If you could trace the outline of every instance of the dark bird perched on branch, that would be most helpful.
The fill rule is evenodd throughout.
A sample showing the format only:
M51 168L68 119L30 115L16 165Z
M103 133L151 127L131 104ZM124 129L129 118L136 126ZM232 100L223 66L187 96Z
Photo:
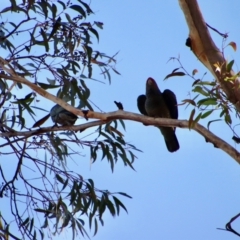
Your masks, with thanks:
M78 116L66 110L59 105L57 103L50 111L50 115L54 123L59 124L63 126L69 126L74 125L78 117Z
M167 89L162 93L159 89L154 79L148 78L146 85L146 95L140 95L137 100L138 110L144 115L156 118L167 118L178 119L178 111L177 102L175 94L171 91ZM158 127L164 137L165 142L169 152L173 152L177 151L180 147L177 138L175 134L175 127Z

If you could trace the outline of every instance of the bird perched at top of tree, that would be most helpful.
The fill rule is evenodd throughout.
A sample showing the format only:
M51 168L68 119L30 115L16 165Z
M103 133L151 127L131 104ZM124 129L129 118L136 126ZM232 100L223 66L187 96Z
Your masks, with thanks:
M60 106L61 105L56 104L50 111L50 115L54 123L59 124L63 126L69 126L74 125L78 117L78 116L68 111Z
M162 93L159 89L154 79L148 77L146 84L146 95L140 95L137 100L138 110L144 115L156 118L167 118L178 119L178 110L176 96L172 91L167 89ZM176 136L174 127L158 127L164 137L167 148L169 152L173 152L177 151L180 147Z

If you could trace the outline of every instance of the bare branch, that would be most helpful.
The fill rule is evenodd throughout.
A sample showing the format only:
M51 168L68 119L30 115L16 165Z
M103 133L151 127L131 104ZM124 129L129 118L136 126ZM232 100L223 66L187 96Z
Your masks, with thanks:
M4 40L8 38L14 33L16 32L16 31L23 23L28 22L31 20L36 19L34 18L30 19L28 15L27 19L23 20L17 25L15 27L10 33L5 36L0 38L2 40Z
M12 179L13 180L8 181L1 189L0 194L0 198L2 198L5 190L10 184L14 183L15 179L16 180L21 168L22 163L25 150L26 150L27 139L26 138L24 144L21 155L19 159L19 161L17 165L17 167L15 171L15 173Z
M206 24L208 28L209 26L209 28L217 33L224 38L227 38L228 36L228 34L226 33L224 34L220 32L215 28L211 27L207 22Z
M231 224L235 221L240 217L240 213L239 212L236 216L232 217L228 223L227 223L225 227L226 227L226 229L218 228L216 229L220 230L223 230L231 232L240 237L240 233L233 229Z

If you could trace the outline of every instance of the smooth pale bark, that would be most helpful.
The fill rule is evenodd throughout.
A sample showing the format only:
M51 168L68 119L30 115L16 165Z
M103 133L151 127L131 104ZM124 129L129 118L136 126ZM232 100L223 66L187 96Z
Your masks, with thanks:
M228 72L226 70L226 61L221 51L217 47L213 41L208 30L208 28L200 10L197 0L179 0L180 7L181 7L188 25L189 31L189 37L191 40L191 46L192 50L195 55L205 66L213 75L215 79L219 82L220 86L227 96L228 100L235 105L236 109L240 112L240 97L239 78L234 81L225 81L224 78L234 76L234 71ZM221 71L219 71L215 64L221 65Z
M53 131L57 131L67 129L74 130L72 131L78 130L82 131L90 127L98 126L106 123L112 120L121 119L126 120L130 120L144 123L149 125L186 128L189 128L189 122L185 120L164 119L147 117L142 115L124 111L120 110L114 112L104 113L89 111L83 111L73 107L67 103L53 95L49 93L37 85L32 83L26 79L22 77L18 76L12 68L10 64L0 57L0 65L4 71L8 72L8 75L4 74L0 74L0 78L14 81L14 83L18 82L23 84L29 87L37 93L44 97L61 106L67 110L73 113L86 119L96 119L101 120L87 123L76 126L61 127L53 128L52 127L23 132L13 131L6 126L9 132L0 133L0 137L8 136L6 137L21 136L25 138L35 135L38 135L45 132ZM234 148L226 142L201 125L197 123L191 128L196 131L203 136L206 140L224 151L239 163L240 163L240 153Z

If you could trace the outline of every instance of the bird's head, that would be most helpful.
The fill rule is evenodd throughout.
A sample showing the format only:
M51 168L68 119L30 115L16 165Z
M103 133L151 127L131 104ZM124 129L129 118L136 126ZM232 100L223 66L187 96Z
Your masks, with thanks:
M157 93L157 94L161 93L157 85L157 84L154 79L150 77L150 78L147 79L146 84L146 95Z

